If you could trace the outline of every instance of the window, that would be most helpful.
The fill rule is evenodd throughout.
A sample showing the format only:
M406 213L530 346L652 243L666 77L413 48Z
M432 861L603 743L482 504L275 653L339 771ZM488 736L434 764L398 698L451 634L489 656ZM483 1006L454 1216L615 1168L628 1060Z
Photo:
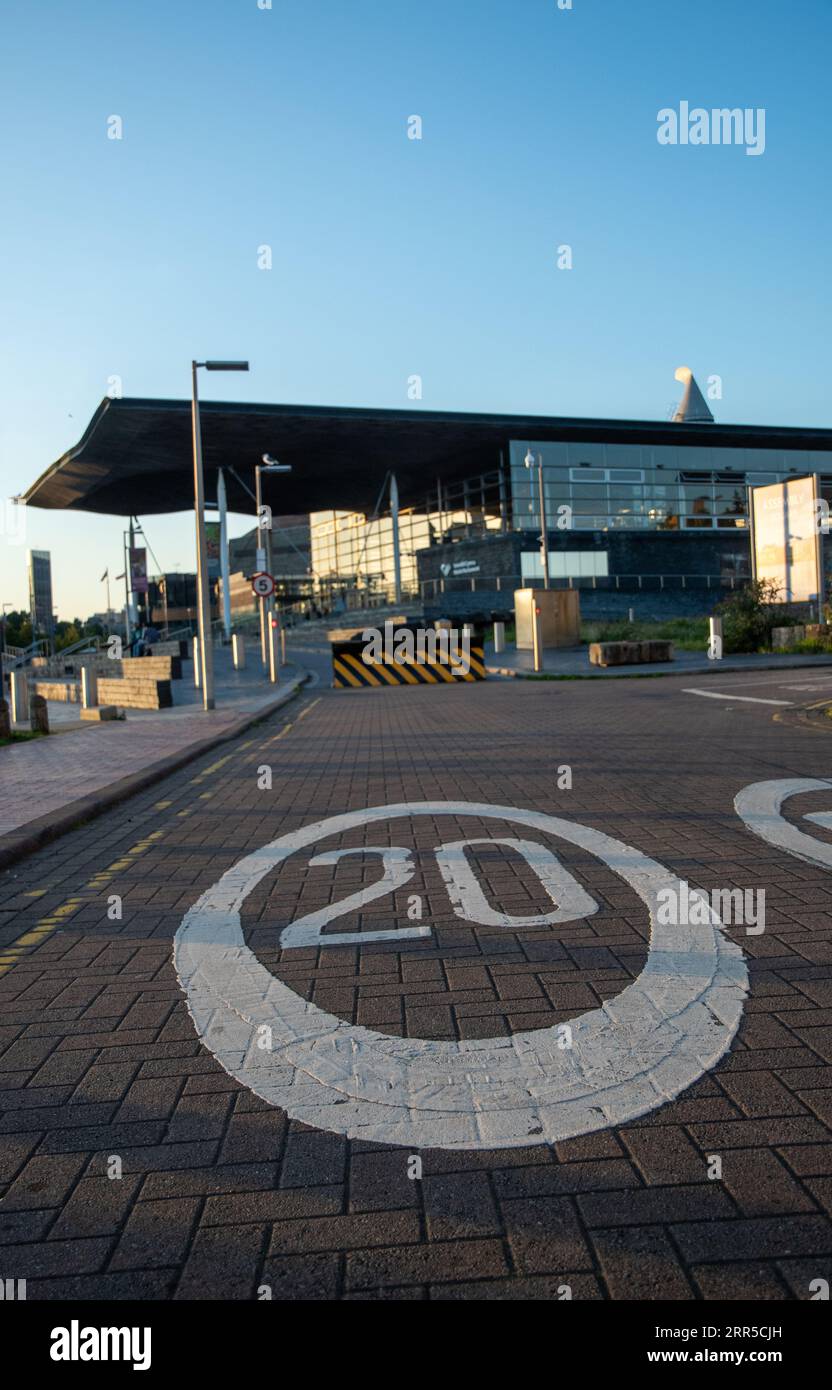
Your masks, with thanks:
M558 550L549 552L549 567L550 577L554 579L605 577L609 575L608 552L599 550L581 551ZM521 553L521 574L524 579L543 579L543 566L539 550Z

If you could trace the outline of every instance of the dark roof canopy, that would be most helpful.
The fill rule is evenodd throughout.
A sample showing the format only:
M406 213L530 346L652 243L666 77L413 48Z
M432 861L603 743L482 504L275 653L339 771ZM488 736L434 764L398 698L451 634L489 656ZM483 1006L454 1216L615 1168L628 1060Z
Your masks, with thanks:
M300 513L331 508L369 510L388 469L396 470L402 502L421 503L439 476L446 483L497 469L510 440L644 443L832 450L832 430L589 419L202 401L201 408L206 497L215 501L217 468L232 469L252 488L255 466L265 452L292 466L293 473L264 480L264 498L285 513ZM104 398L79 442L48 468L23 496L33 506L121 515L149 515L193 508L190 401ZM229 510L252 512L252 500L231 472L225 472Z

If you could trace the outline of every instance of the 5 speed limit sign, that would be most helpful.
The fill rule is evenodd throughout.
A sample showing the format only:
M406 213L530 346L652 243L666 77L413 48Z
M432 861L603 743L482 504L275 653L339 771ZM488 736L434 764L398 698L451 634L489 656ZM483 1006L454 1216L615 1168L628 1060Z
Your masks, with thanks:
M265 598L269 597L273 594L275 587L275 582L272 576L265 572L260 572L253 575L251 579L251 586L254 594L258 597Z

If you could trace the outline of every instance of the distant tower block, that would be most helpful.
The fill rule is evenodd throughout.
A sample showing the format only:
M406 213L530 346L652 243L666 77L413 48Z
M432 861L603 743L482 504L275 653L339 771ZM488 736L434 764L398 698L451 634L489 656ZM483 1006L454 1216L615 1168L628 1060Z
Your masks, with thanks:
M685 389L681 400L672 417L673 423L714 423L714 418L697 384L690 368L684 366L678 368L675 373L675 379L684 384Z

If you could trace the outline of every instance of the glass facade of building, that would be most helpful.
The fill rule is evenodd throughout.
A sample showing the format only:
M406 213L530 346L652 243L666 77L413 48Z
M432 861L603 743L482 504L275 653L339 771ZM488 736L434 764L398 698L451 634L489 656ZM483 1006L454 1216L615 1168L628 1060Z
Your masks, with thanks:
M571 530L603 531L620 529L646 531L744 530L748 524L746 487L779 481L784 477L818 473L823 497L832 498L832 452L817 451L631 444L542 443L512 441L510 446L512 523L515 530L540 530L537 470L524 467L527 450L543 460L544 488L548 525L555 527L558 507L571 507Z
M374 519L357 512L329 511L310 514L311 562L317 592L325 599L354 594L392 600L394 589L393 521L388 512ZM422 508L402 507L399 514L399 536L402 591L405 596L418 593L417 552L430 546L480 536L487 532L505 530L510 522L507 480L495 472L443 487L440 483Z

